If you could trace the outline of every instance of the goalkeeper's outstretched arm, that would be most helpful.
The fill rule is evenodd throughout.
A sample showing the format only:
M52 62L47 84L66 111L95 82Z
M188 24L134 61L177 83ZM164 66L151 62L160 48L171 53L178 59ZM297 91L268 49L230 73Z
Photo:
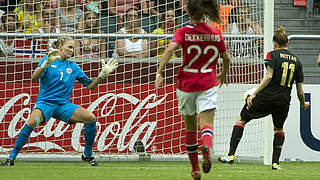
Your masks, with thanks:
M42 62L41 66L37 67L37 68L33 74L32 73L31 80L34 81L38 81L40 78L42 73L45 69L49 67L50 64L62 58L58 55L59 50L55 49L51 51L50 51L46 57L45 57L46 59Z
M37 67L37 68L33 73L31 77L31 80L34 81L34 82L39 80L43 71L44 71L44 68L40 67Z
M87 87L87 88L91 89L95 89L99 83L103 80L118 67L118 63L116 59L112 58L108 59L107 63L105 63L105 59L103 59L101 60L101 64L102 68L100 73L98 77L93 80Z

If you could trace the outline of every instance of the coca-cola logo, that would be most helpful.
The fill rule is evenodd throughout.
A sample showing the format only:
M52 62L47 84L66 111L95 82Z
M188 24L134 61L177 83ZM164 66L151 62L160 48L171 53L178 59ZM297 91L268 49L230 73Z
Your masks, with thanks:
M157 121L147 121L143 119L148 115L149 111L155 108L160 104L163 103L167 96L166 94L162 98L158 99L155 93L151 93L141 100L127 93L108 93L101 96L91 103L90 104L87 109L92 112L97 110L100 106L99 112L98 118L106 118L111 115L117 106L117 102L121 100L122 101L129 102L133 108L130 115L127 119L120 121L109 122L102 124L97 120L97 133L95 141L97 151L104 151L114 144L117 141L116 147L119 152L126 150L133 151L134 144L138 138L144 143L146 149L151 146L155 139L154 131L157 126ZM67 151L65 148L54 141L47 141L46 138L60 138L65 135L65 133L72 131L70 139L72 148L75 151L83 151L84 147L82 141L82 137L81 133L85 124L79 123L74 126L70 126L61 121L57 121L52 118L43 126L41 126L31 134L30 138L37 138L39 141L27 143L24 147L32 147L39 148L45 152L53 150ZM16 138L19 133L21 126L17 127L21 121L26 121L30 117L31 109L30 107L26 107L19 110L11 119L5 118L8 112L14 107L19 100L23 103L19 106L28 106L31 102L31 97L29 93L22 93L13 97L2 106L0 110L0 124L10 122L7 130L5 136L12 138ZM12 147L7 148L8 144L0 144L0 152L4 152L11 151L13 144L9 145ZM106 141L107 136L109 140Z

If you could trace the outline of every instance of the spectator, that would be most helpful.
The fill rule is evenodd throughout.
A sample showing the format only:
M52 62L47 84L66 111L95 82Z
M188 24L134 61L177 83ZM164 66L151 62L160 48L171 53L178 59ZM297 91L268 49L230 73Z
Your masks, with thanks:
M41 6L41 2L38 0L21 0L18 5L16 9L14 11L16 14L18 18L19 24L19 28L18 30L23 32L24 33L31 33L35 30L41 27L41 11L42 7Z
M57 15L56 17L56 12L54 9L50 8L45 8L47 9L43 9L42 14L42 19L43 27L41 28L39 28L34 32L39 33L55 33L60 34L61 32L59 25ZM54 38L49 38L48 43L48 51L49 51L53 50L52 44L58 39Z
M82 7L80 9L84 11L85 12L89 11L93 11L98 14L101 10L101 7L100 0L78 0L78 3L76 3Z
M68 33L82 32L83 28L83 11L77 8L75 8L76 4L75 5L75 0L61 0L60 4L59 5L60 7L58 8L56 13L58 14L59 20L59 24L61 28L62 31Z
M87 58L106 58L106 40L103 38L84 38L86 39L76 41L76 45L77 49L76 50L76 56L80 57L79 56ZM98 16L96 12L86 12L84 18L84 33L96 34L100 33L101 34L104 33L100 31L100 28Z
M59 0L52 0L51 6L53 7L51 8L55 8L53 9L60 7L59 4L60 4Z
M43 27L38 29L37 28L37 32L44 33L60 33L60 28L58 23L58 19L56 15L56 11L53 9L46 8L48 9L42 9L42 19Z
M245 4L244 6L236 7L232 9L228 19L229 24L225 27L225 34L240 35L256 35L263 34L263 32L261 26L251 20L250 7L249 5ZM227 44L229 45L228 49L230 49L233 56L234 57L251 57L260 54L260 50L259 46L263 44L263 40L260 40L242 39L240 40L232 40Z
M178 0L180 1L174 0L146 0L147 4L147 5L148 10L150 10L149 14L154 15L158 15L159 19L162 19L165 14L167 9L173 9L178 15L181 14L181 10L185 4L185 0ZM186 5L184 8L186 9Z
M17 4L17 0L0 0L0 10L5 11L3 12L8 12L12 11L16 8Z
M151 33L155 34L173 34L175 33L178 26L178 22L176 18L175 13L173 9L169 9L168 12L167 10L161 21L160 27L156 29ZM152 41L150 47L151 45L151 55L154 56L159 57L159 58L163 57L164 51L165 51L165 47L171 42L171 38L170 40L166 39L160 39L157 41ZM178 51L174 52L171 58L175 58L180 57L181 54L179 49Z
M0 0L0 10L3 10L1 11L5 12L8 10L5 8L7 5L7 0Z
M187 7L186 0L180 0L179 2L179 6L180 6L182 10L182 14L188 14L187 11Z
M320 66L320 55L319 53L317 60L318 65Z
M145 0L109 0L108 3L109 10L109 14L113 14L113 15L117 14L121 16L120 17L129 9L133 9L132 8L139 10L141 9L143 10L143 14L148 14L147 9L146 3ZM122 17L122 18L126 19L123 17Z
M228 23L228 17L231 12L231 11L234 7L239 6L242 4L242 0L227 0L227 3L223 5L220 6L219 13L221 17L221 23L217 24L217 23L213 21L212 24L213 26L217 26L223 34L224 32L225 27Z
M117 39L116 44L116 50L114 54L113 53L113 57L127 57L140 58L144 58L148 57L148 43L147 39L136 39L131 38L127 39ZM123 34L146 34L147 32L140 27L138 26L139 22L139 15L137 10L133 8L129 8L124 15L125 19L126 26L122 28L118 31L118 33Z
M45 0L43 1L42 2L42 7L43 9L47 9L54 8L52 7L56 5L56 1L54 0Z
M0 19L2 19L2 17L5 13L5 11L1 10L0 11ZM2 31L3 25L2 26L2 21L0 21L0 31Z
M108 14L108 8L109 10L108 5L108 1L102 1L101 3L100 1L101 8L100 12L101 10L101 14L102 13Z
M3 25L2 32L13 33L15 33L16 32L18 28L18 24L17 17L14 12L10 11L9 10L8 14L4 14L1 19ZM13 55L14 49L14 37L4 37L0 39L0 56L2 57L6 57L12 55Z

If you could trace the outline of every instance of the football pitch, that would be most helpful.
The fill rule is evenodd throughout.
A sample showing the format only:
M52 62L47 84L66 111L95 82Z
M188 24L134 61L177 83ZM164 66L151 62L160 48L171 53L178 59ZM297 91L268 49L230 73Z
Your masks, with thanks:
M83 180L119 180L188 180L192 179L190 175L191 168L188 162L99 162L99 167L93 167L84 162L42 162L20 161L16 161L14 167L0 167L0 180ZM267 166L254 164L240 164L226 165L215 161L213 168L209 174L202 174L202 180L229 180L227 179L244 180L299 180L320 179L320 162L282 162L281 165L284 170L279 172L271 170L271 166Z

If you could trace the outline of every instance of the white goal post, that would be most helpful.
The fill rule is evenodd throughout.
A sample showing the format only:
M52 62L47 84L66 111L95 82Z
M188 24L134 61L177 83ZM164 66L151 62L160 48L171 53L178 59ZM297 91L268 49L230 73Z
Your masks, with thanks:
M151 33L139 34L121 34L116 31L111 32L111 26L124 27L125 21L116 19L121 16L100 13L98 17L101 29L108 29L103 33L90 33L86 32L68 33L41 33L37 32L27 33L19 33L5 32L1 33L0 51L6 52L0 59L0 158L4 159L8 157L21 128L29 117L39 91L39 83L31 81L30 77L36 66L49 48L49 40L65 35L73 37L79 44L76 58L70 58L77 62L87 75L93 78L97 76L101 68L99 63L102 58L111 57L117 49L118 39L135 39L148 41L147 58L140 51L137 56L126 58L122 57L119 51L119 68L94 90L90 91L77 82L71 96L71 102L78 104L94 113L97 118L97 134L93 148L94 154L99 161L137 161L141 160L152 161L184 161L188 160L184 144L184 126L182 118L177 109L177 99L175 95L175 81L176 73L181 64L181 57L173 58L165 69L165 86L160 89L155 89L154 85L155 73L160 60L161 47L158 46L160 41L165 42L172 37L172 34ZM228 79L230 84L219 89L218 108L216 112L214 123L213 158L227 153L232 129L243 105L243 93L248 89L258 84L262 80L264 70L263 59L266 53L272 49L274 0L242 0L249 4L252 21L263 27L263 34L223 34L229 50L233 55ZM51 118L47 123L38 127L31 135L29 141L18 156L17 160L68 161L80 161L80 153L84 150L83 124L69 125ZM236 162L270 164L272 148L272 127L270 117L265 120L259 120L250 122L245 129L244 135L236 154ZM159 17L164 17L164 13L160 15L140 16L141 20L139 25L146 31L159 27L161 23ZM176 27L182 27L186 22L187 16L183 11L183 7L173 6L175 10L180 11L176 15L179 22ZM145 144L146 153L134 153L134 144L138 139ZM11 38L14 49L10 54L6 49ZM156 41L157 47L152 49L150 41ZM227 3L223 0L218 0L222 5ZM156 50L156 55L152 54L151 50ZM111 23L112 17L117 21ZM92 49L94 45L99 51ZM221 63L217 66L221 71ZM149 24L142 18L147 18ZM85 18L88 11L83 14Z

